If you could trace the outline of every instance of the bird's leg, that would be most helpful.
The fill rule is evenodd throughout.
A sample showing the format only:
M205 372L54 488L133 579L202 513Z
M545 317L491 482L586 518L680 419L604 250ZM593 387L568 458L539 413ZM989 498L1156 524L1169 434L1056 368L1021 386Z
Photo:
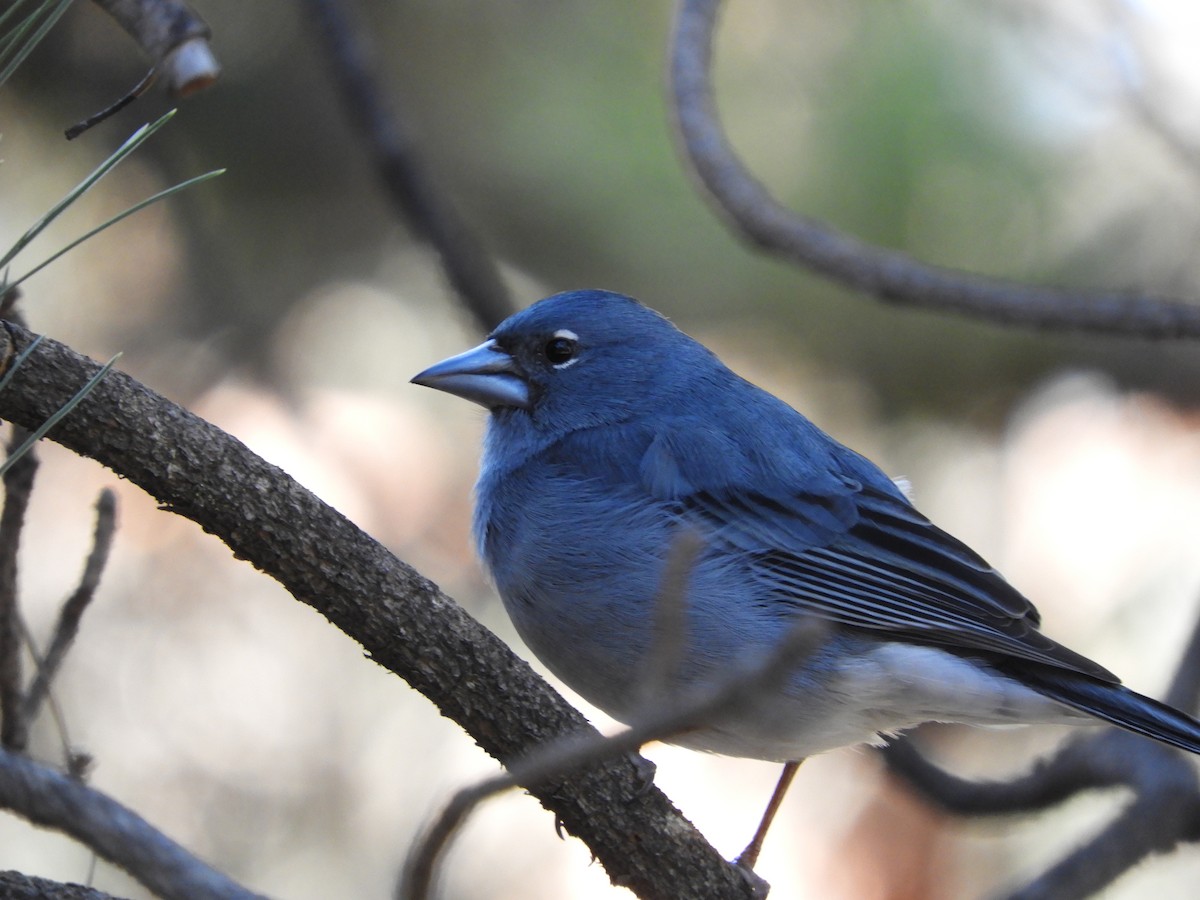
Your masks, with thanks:
M788 789L803 759L786 763L762 818L750 843L734 862L737 866L751 871L756 864L768 831Z

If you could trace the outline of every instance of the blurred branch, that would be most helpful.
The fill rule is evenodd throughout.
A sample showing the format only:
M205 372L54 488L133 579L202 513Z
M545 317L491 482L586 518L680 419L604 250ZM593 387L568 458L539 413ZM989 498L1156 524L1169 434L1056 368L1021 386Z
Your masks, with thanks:
M670 70L674 115L681 146L690 164L728 225L752 245L882 300L939 311L975 316L1005 325L1161 339L1200 339L1200 306L1146 294L1059 290L997 280L924 264L900 252L874 246L783 207L745 167L729 143L716 113L711 80L712 46L720 0L679 0L672 38Z
M83 885L57 882L9 870L0 872L0 896L7 900L121 900L114 896Z
M165 509L194 520L361 644L374 660L406 680L467 731L483 749L507 765L545 742L592 731L586 720L493 635L432 584L328 506L224 432L119 372L112 372L51 433L51 438L77 453L98 460L153 495ZM746 898L753 894L742 873L725 861L655 787L646 787L628 760L609 760L552 787L534 787L531 792L592 850L614 880L644 898ZM21 424L42 422L99 369L99 365L46 338L32 352L0 396L0 417ZM14 344L0 359L22 352L34 338L25 328L5 322L0 335Z
M1135 798L1104 830L1050 867L1047 871L1011 895L1010 900L1068 900L1094 895L1151 854L1169 852L1181 844L1200 842L1200 777L1192 760L1183 753L1143 737L1113 728L1093 737L1071 741L1053 757L1038 764L1032 772L1006 782L976 782L949 774L920 755L907 737L893 740L880 751L890 771L934 806L955 815L987 816L1037 812L1066 801L1084 790L1124 786L1131 789ZM1195 710L1200 672L1200 627L1197 623L1166 700L1182 710Z
M976 781L955 776L932 763L917 750L909 738L901 737L888 742L880 751L891 773L900 777L921 796L939 809L956 815L977 817L1034 813L1054 806L1085 790L1118 786L1124 783L1122 773L1089 764L1085 749L1089 741L1073 742L1052 758L1038 762L1032 771L1009 781Z
M432 883L436 861L465 819L483 800L519 785L527 788L543 785L581 767L638 750L646 743L670 738L702 726L706 722L739 705L751 703L760 692L772 690L810 656L829 633L829 624L810 619L800 619L784 636L775 649L753 665L732 672L722 681L685 692L665 692L628 728L608 738L594 733L568 738L538 747L527 757L509 766L509 771L459 791L408 854L399 900L424 900ZM766 883L752 885L765 896ZM669 574L668 581L680 578L679 572ZM691 551L689 547L678 554L684 556Z
M220 69L209 44L211 30L205 21L182 0L93 0L101 7L130 35L153 63L156 73L165 77L172 95L184 97L210 86L219 77Z
M20 616L17 601L18 553L27 509L38 464L35 454L31 448L13 461L4 473L3 484L5 493L3 509L0 513L0 717L0 745L6 748L20 748L26 744L28 722L24 715L20 658L21 646ZM24 444L30 432L19 426L14 426L9 445L10 453Z
M1068 900L1094 896L1151 854L1170 852L1182 843L1194 843L1200 840L1200 797L1194 765L1179 752L1152 744L1148 753L1143 749L1150 741L1125 732L1111 731L1087 743L1081 753L1087 755L1087 765L1101 769L1122 770L1122 780L1135 791L1135 798L1104 830L1071 852L1025 886L1010 893L1009 900Z
M24 717L26 722L34 721L68 650L77 633L82 615L92 600L106 565L115 532L116 518L116 500L112 490L105 489L101 493L96 505L97 513L92 549L86 561L79 585L63 605L51 642L44 657L38 665L36 676L24 698Z
M248 900L259 897L194 857L127 808L83 783L21 756L0 750L0 805L41 826L54 828L79 840L109 861L124 869L151 891L168 900Z
M394 206L416 232L431 244L438 255L447 279L483 332L489 332L515 309L496 263L452 203L421 154L410 126L402 117L387 109L369 61L370 49L366 35L345 4L336 0L305 0L314 34L320 39L342 97L342 106L371 152L379 176Z
M1095 788L1126 786L1134 792L1134 799L1104 830L1071 852L1025 886L1009 895L1010 900L1067 900L1092 896L1150 855L1169 852L1181 844L1200 842L1200 785L1194 765L1182 753L1128 732L1110 729L1098 736L1072 742L1051 760L1041 763L1032 773L1009 782L975 782L950 775L922 757L905 739L891 742L882 752L889 769L935 807L959 815L985 816L1037 812L1066 801L1079 792Z

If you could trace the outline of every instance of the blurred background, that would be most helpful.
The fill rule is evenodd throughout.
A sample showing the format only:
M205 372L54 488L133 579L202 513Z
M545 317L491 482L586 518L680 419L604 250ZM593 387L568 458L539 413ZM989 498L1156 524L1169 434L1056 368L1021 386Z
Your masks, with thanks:
M662 80L671 9L664 1L353 2L370 30L383 91L411 122L438 178L501 261L522 305L556 290L598 286L637 295L841 439L912 482L920 508L989 558L1041 607L1047 632L1116 671L1136 690L1160 694L1200 609L1200 559L1193 546L1200 501L1200 356L1191 345L1022 332L880 305L747 250L726 231L693 187L674 151ZM32 328L108 360L231 432L371 532L523 652L469 544L470 497L483 411L406 383L421 368L480 340L431 257L393 213L338 100L303 4L195 0L211 27L224 75L18 259L15 275L129 204L190 175L226 166L224 177L135 215L28 281L23 304ZM725 11L718 44L717 98L738 151L786 203L863 237L940 264L1039 283L1200 295L1199 9L1169 0L991 0L977 3L736 0ZM120 527L111 566L57 686L69 744L95 755L91 781L248 886L280 898L387 897L411 836L454 790L497 769L466 735L319 617L213 540L98 466L46 443L22 558L24 615L43 641L83 565L99 488L118 490ZM885 780L871 753L845 749L805 764L758 867L778 898L963 898L1015 887L1101 827L1123 797L1083 797L1039 819L965 823L940 817ZM78 3L0 96L0 246L6 247L137 127L171 105L158 91L70 144L61 130L115 101L146 69L131 41L93 4ZM486 805L457 842L445 866L445 898L620 897L579 841L556 839L551 816L516 793ZM651 746L660 785L723 853L733 857L748 840L777 775L775 766L694 754ZM77 845L0 814L0 865L137 897L145 891ZM942 760L964 774L1017 773L1066 736L1053 728L992 731L940 728L925 735ZM1105 896L1194 898L1200 858L1188 851L1144 864ZM57 761L65 739L47 715L37 725L35 753Z

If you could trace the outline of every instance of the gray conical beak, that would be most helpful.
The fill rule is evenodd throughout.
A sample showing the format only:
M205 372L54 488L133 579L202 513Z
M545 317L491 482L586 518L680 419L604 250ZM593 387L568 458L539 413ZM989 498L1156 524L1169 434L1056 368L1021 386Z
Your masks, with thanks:
M507 353L497 347L495 341L489 340L479 346L429 367L412 378L412 383L437 389L478 403L490 409L501 407L515 407L526 409L530 408L530 388L514 359Z

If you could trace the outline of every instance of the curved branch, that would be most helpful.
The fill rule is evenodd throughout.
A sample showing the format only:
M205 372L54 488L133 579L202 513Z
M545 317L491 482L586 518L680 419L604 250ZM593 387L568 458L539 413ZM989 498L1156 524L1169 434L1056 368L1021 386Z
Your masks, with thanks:
M1024 887L1011 894L1009 900L1070 900L1094 895L1151 854L1169 852L1181 844L1200 841L1200 776L1185 754L1130 733L1110 729L1095 737L1071 742L1062 751L1027 774L1008 782L975 782L953 776L925 759L906 739L893 740L882 752L889 769L934 806L953 814L979 816L1038 812L1060 803L1087 789L1124 786L1134 791L1134 800L1105 829L1056 863Z
M544 742L592 731L586 720L492 634L431 583L309 492L226 433L115 370L50 432L51 439L76 452L97 460L149 492L165 508L198 523L362 645L369 656L431 699L445 715L460 724L489 753L505 764L526 755ZM657 789L647 789L629 760L612 760L564 778L532 786L530 791L593 851L612 879L645 898L749 898L752 889L738 870L722 859ZM35 425L45 420L95 374L100 366L47 338L36 347L0 394L0 418ZM30 332L5 322L0 338L9 337L17 354L33 341Z
M1024 887L1012 893L1008 900L1071 900L1093 896L1150 855L1170 852L1183 843L1195 843L1200 836L1200 786L1195 766L1185 754L1129 733L1111 730L1069 748L1078 767L1092 770L1134 790L1134 801L1099 833L1058 861Z
M907 737L891 740L880 752L890 772L903 780L929 803L946 812L962 816L991 816L1033 813L1052 807L1085 790L1110 787L1123 783L1121 773L1103 770L1089 764L1088 754L1079 750L1086 742L1072 743L1051 759L1039 762L1031 772L1008 781L976 781L959 777L942 769L919 752Z
M680 144L694 171L730 227L754 246L886 301L983 318L1001 324L1045 329L1080 331L1155 339L1200 339L1200 308L1185 302L1145 294L1059 290L992 279L921 263L902 253L871 245L783 207L746 168L733 150L717 118L711 83L712 42L720 0L679 0L670 51L670 71L673 107Z
M106 859L126 870L151 891L168 900L251 900L261 898L194 857L129 809L81 782L18 755L0 751L0 805L17 813L38 825L54 828L81 841Z

